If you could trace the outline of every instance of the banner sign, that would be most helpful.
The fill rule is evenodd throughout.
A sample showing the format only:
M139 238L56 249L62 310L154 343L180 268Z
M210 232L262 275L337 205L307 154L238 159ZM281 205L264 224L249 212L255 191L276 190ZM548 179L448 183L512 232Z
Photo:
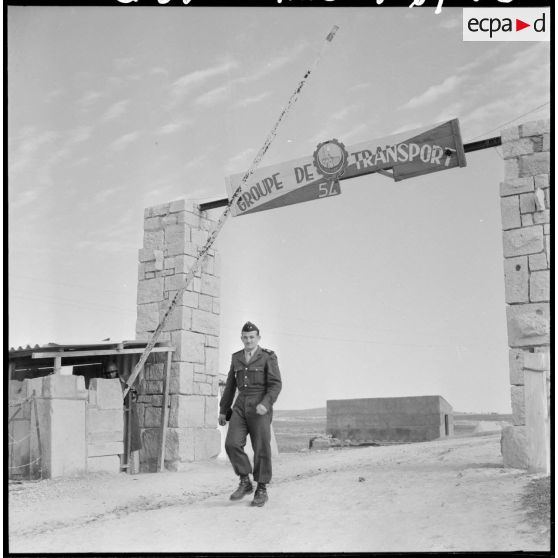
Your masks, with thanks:
M396 181L457 167L466 167L466 161L458 121L454 119L429 129L423 128L357 144L347 147L335 139L319 144L313 155L256 170L244 186L241 195L231 209L232 215L237 216L297 203L334 196L341 193L339 181L376 172L387 175ZM243 173L225 177L229 201L242 181ZM331 179L328 175L328 168L332 169Z

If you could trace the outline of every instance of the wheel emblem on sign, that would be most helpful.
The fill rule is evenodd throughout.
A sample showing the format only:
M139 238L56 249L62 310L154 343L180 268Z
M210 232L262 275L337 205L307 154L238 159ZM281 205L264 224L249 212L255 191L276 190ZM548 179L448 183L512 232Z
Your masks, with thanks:
M319 173L325 178L335 180L343 174L348 164L348 153L345 148L344 144L335 139L319 143L313 155L314 165Z
M318 144L313 156L314 165L318 173L322 175L327 181L319 184L318 183L319 198L341 194L339 178L345 171L348 164L348 153L345 148L344 144L335 139L332 139Z

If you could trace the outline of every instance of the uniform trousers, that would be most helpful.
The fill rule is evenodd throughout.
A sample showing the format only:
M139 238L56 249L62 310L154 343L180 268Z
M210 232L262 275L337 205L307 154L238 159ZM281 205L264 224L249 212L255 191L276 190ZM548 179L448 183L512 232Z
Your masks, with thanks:
M247 475L253 472L249 458L244 451L248 434L250 435L254 456L253 478L256 482L270 483L272 475L271 432L270 428L272 417L272 409L264 415L256 414L256 408L263 394L245 394L241 391L234 404L225 442L225 450L237 475Z

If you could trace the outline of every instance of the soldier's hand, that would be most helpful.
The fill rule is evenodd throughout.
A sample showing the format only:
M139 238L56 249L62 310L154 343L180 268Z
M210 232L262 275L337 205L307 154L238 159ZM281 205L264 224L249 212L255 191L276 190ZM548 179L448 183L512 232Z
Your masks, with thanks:
M221 426L225 426L227 421L226 420L226 415L224 414L219 414L218 421L219 425Z
M261 415L265 415L267 412L267 408L261 403L257 405L256 410L257 414Z

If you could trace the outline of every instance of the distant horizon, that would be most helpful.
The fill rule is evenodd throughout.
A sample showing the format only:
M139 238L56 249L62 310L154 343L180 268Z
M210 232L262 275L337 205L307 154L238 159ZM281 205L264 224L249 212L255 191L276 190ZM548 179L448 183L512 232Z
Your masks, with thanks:
M483 415L485 414L503 416L512 416L512 413L502 413L494 411L487 411L489 410L481 411L459 411L453 410L451 414L466 415ZM309 412L326 411L328 407L320 407L304 409L285 409L278 407L274 408L274 412L278 411L281 412L302 412L300 411ZM377 399L375 398L364 398L367 399Z

